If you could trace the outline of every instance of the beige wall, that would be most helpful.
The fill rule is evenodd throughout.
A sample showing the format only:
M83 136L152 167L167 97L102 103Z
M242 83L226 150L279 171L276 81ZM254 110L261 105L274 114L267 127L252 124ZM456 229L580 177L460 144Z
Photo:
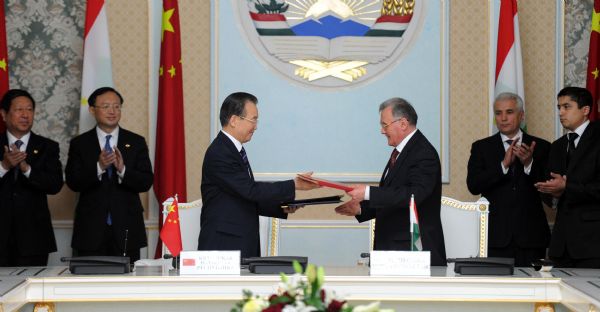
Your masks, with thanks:
M466 167L472 141L488 135L488 113L489 6L492 1L472 0L451 1L450 31L450 183L444 186L442 194L464 200L476 199L465 187ZM186 150L188 199L200 198L201 166L204 152L209 143L210 105L210 8L208 1L180 0L184 87ZM109 1L108 13L115 85L126 98L122 126L148 137L148 77L148 34L147 1L141 0ZM544 0L519 1L519 10L523 59L525 69L527 122L530 133L552 141L554 137L554 129L555 15L555 2ZM71 219L76 197L69 191L64 191L51 200L55 219ZM294 218L339 218L327 207L306 208ZM320 194L326 195L340 193L329 190L319 190L305 196Z

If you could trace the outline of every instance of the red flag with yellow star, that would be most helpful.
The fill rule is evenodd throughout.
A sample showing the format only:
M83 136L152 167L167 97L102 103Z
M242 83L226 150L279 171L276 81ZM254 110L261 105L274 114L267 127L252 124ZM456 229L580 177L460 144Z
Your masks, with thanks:
M592 16L588 62L586 87L591 93L593 97L593 103L592 110L589 115L590 120L594 121L600 119L600 115L598 103L600 96L600 73L599 69L600 63L600 0L595 0Z
M176 0L163 0L161 47L159 78L158 108L157 113L156 144L154 170L154 192L160 204L173 194L179 194L179 199L186 202L186 172L183 103L182 69L181 54L180 29L178 4ZM155 257L160 258L161 248L157 247ZM159 220L162 220L162 214L159 214ZM161 246L160 239L157 246Z
M4 0L0 0L0 64L0 98L8 91L9 87L8 62L7 51L7 46L5 18ZM0 120L0 132L4 132L5 128L4 121Z
M165 215L165 221L160 232L160 238L171 253L172 256L177 257L180 253L182 249L182 243L180 226L178 210L178 206L177 197L175 197L172 203L168 206L167 211L163 212Z

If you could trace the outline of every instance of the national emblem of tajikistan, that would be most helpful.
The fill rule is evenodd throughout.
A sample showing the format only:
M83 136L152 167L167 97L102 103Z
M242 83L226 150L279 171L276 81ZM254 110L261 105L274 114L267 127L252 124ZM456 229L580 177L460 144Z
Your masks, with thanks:
M313 86L328 87L351 86L371 79L395 66L417 30L422 8L421 1L413 0L232 0L237 8L243 30L257 54L278 72L295 81Z

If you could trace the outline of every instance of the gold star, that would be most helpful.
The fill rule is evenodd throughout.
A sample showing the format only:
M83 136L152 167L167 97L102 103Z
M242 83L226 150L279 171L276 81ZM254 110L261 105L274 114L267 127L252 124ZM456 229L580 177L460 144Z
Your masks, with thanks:
M170 205L168 211L169 213L174 212L174 206L172 205Z
M599 72L598 68L595 68L594 71L591 72L591 73L594 77L594 79L597 79L600 72Z
M173 65L169 68L168 72L170 73L171 77L171 78L175 76L176 74L176 70L174 66Z
M599 33L600 33L600 12L598 12L594 11L592 15L591 30L591 31L595 31Z
M6 66L7 68L6 60L7 59L3 58L1 59L0 60L0 69L4 70L6 73Z
M177 223L177 220L172 221L175 223Z
M164 72L163 67L164 66L160 66L159 69L159 76L162 76L163 74L163 70Z
M170 21L170 19L172 16L174 12L174 8L167 11L163 11L162 21L162 25L161 40L162 41L164 37L164 33L165 31L174 32L174 28Z

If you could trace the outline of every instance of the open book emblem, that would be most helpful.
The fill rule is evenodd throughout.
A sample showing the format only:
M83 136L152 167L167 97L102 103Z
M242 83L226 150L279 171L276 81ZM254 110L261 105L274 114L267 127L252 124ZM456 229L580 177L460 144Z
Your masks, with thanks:
M348 86L367 81L392 68L396 65L418 30L423 8L422 0L232 0L238 12L238 17L244 33L257 54L278 72L295 81L313 86L328 87Z

